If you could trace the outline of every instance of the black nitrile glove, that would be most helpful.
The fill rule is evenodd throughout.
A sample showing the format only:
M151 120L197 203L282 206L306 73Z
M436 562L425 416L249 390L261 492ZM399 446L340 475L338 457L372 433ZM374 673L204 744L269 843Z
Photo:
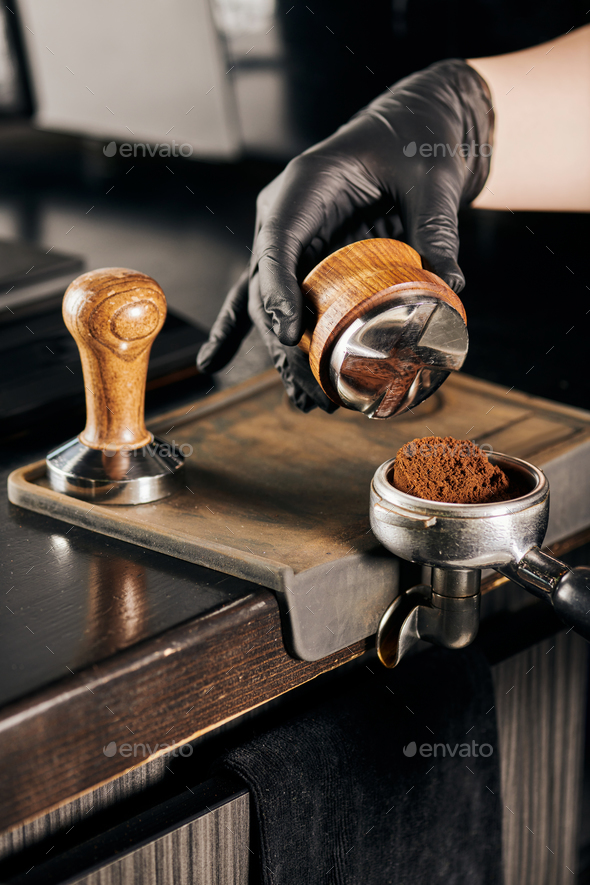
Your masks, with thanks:
M305 329L305 307L299 283L320 259L346 244L368 235L403 238L422 256L425 267L437 274L458 293L466 282L457 263L459 244L457 214L460 206L470 203L482 190L489 171L493 120L489 90L479 74L462 60L452 59L437 63L394 84L327 139L295 158L258 196L255 238L250 266L230 292L197 359L199 370L216 372L230 361L253 322L261 333L292 401L305 412L317 405L329 412L335 409L314 379L306 356L296 345Z

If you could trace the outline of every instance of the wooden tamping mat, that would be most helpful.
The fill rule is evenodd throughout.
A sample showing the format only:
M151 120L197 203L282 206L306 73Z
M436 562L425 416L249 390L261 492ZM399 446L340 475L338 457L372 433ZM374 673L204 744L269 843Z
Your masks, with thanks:
M344 407L330 416L319 411L301 415L289 402L274 370L170 413L149 429L144 424L144 392L150 348L166 317L166 299L159 285L144 273L122 268L102 268L75 279L64 296L63 317L80 350L86 388L87 422L81 433L49 454L46 460L18 469L9 478L8 491L11 502L91 530L266 586L277 593L286 645L294 655L311 662L374 634L383 613L398 592L398 560L376 542L369 525L369 490L374 471L410 439L430 435L472 439L547 469L553 503L547 541L568 537L590 525L590 414L509 391L452 372L445 386L436 390L452 368L461 365L466 346L461 304L444 283L421 268L419 255L396 241L377 240L340 250L307 277L303 286L314 307L317 323L309 344L310 362L326 391ZM334 348L346 343L335 368L327 342L349 322ZM408 378L396 387L401 353ZM397 327L398 348L388 355L391 331ZM362 374L355 360L360 353L366 365ZM376 313L364 312L377 299ZM393 418L372 421L366 414Z
M580 532L590 525L590 414L455 373L442 388L413 411L387 421L375 421L343 408L330 416L317 410L304 416L289 403L277 374L271 370L244 383L170 412L149 428L162 439L177 443L187 455L182 487L175 493L156 502L132 506L92 504L49 489L43 460L16 470L8 481L11 502L90 530L264 585L277 593L290 652L308 661L317 659L373 633L385 608L397 592L397 560L376 543L369 526L369 489L374 470L408 440L427 435L469 437L496 450L529 460L545 470L551 485L551 516L546 541L550 544Z

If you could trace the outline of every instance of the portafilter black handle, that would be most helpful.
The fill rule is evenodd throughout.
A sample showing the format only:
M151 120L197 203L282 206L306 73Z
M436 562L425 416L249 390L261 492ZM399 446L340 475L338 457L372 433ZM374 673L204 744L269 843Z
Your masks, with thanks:
M561 620L590 642L590 566L580 566L572 569L564 563L543 552L537 547L533 547L518 563L496 569L536 596L551 604Z
M590 641L590 566L581 566L567 572L559 582L552 595L553 607L560 618L588 641Z

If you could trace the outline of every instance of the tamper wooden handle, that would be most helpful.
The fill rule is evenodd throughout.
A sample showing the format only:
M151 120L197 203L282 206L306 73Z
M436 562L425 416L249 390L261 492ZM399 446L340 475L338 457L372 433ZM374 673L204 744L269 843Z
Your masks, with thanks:
M424 278L431 280L432 276L423 270L420 256L413 248L400 241L388 239L375 238L357 242L338 250L319 263L305 278L302 288L307 300L312 304L318 320L337 299L342 299L341 312L358 310L366 298L381 290L398 283Z
M152 343L163 326L166 314L166 299L159 285L147 275L126 268L102 268L80 276L71 283L64 296L63 307L64 320L78 347L82 364L86 397L87 423L78 440L90 448L114 451L137 449L151 442L153 437L144 424L144 406L147 370Z

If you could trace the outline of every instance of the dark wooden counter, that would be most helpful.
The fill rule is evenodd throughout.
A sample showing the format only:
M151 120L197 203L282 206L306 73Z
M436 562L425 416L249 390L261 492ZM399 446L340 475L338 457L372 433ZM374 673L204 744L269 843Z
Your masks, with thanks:
M38 459L66 435L63 427L49 428L41 451L38 442L24 435L5 443L0 505L0 519L3 525L0 585L4 602L0 615L0 832L31 819L193 739L366 652L372 644L368 639L311 664L293 659L285 650L276 596L256 585L9 505L6 496L6 476L11 469ZM519 422L501 422L499 432L513 447L520 428L531 426L531 438L539 448L560 452L570 439L578 446L588 437L587 415L556 406L557 423L547 428L536 413L540 401L521 395ZM120 754L123 743L150 746L139 756ZM584 532L567 544L552 548L556 556L588 539ZM463 386L476 383L464 378Z
M363 642L314 664L297 661L287 655L283 646L278 608L273 593L257 588L246 590L243 596L83 670L5 708L0 719L0 756L3 770L0 809L0 828L5 829L36 815L91 788L169 750L361 654L368 646ZM149 745L152 751L135 759L116 753L108 755L108 745L112 742Z
M89 532L16 507L6 498L6 478L11 469L40 456L64 435L59 430L48 433L42 448L27 436L4 442L0 495L1 546L0 585L3 604L0 613L0 831L20 824L150 759L357 656L369 646L365 642L313 664L296 661L285 652L277 603L272 593L256 585ZM109 741L149 744L152 751L136 760L102 752Z

